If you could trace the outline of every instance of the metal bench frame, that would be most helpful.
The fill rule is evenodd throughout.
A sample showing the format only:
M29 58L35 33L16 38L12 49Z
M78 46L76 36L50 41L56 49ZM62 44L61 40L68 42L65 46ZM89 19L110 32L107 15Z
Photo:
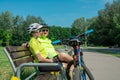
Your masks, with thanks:
M12 68L15 75L16 76L20 79L20 74L22 73L20 73L22 68L25 67L35 67L36 69L36 71L27 77L25 80L28 80L34 76L39 72L39 73L42 72L37 69L38 67L45 68L46 66L47 71L50 67L51 68L53 69L48 71L50 72L51 71L62 71L62 65L58 63L34 63L34 58L31 57L33 57L29 50L26 48L22 46L8 46L4 48L4 51L10 63ZM21 62L17 64L16 63L18 62L14 61L14 59L19 58L23 59L22 58L22 57L26 57L25 56L16 54L16 53L23 54L29 53L31 55L26 55L29 56L30 56L32 60L29 61L32 61L32 63L28 61L30 60L25 61L23 60L25 62ZM63 73L62 75L64 75ZM13 54L15 55L12 55ZM53 67L55 68L52 68Z

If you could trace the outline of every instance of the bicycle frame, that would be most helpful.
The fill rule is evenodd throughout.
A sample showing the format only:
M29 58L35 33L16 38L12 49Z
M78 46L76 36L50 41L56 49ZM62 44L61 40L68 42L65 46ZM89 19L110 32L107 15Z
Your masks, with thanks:
M82 42L77 39L74 39L69 42L70 46L72 46L74 50L73 60L74 62L74 67L75 67L79 66L80 70L80 71L82 75L83 80L86 80L86 77L84 73L83 74L81 70L83 62L83 57L82 59L83 54L80 47L81 43Z
M82 43L78 38L82 36L84 36L94 31L92 30L94 29L91 29L77 36L69 41L69 45L73 47L74 51L74 53L73 58L75 62L78 61L78 64L81 68L82 64L83 60L82 61L82 56L83 56L82 52L80 48L80 46ZM77 58L77 59L76 60L76 58Z
M69 46L73 47L74 51L73 57L73 61L69 63L68 64L67 69L69 69L65 71L69 72L70 66L73 65L74 65L75 70L77 70L77 73L74 73L77 74L77 76L75 74L75 78L74 79L76 80L76 77L77 79L78 80L80 79L81 80L87 80L86 75L87 73L87 76L91 79L89 80L94 80L94 79L91 73L87 67L85 65L83 59L83 54L80 46L82 43L79 39L79 37L84 36L91 32L93 32L93 30L89 30L84 33L73 38L69 40ZM67 73L68 80L69 78L70 80L70 75L69 77Z

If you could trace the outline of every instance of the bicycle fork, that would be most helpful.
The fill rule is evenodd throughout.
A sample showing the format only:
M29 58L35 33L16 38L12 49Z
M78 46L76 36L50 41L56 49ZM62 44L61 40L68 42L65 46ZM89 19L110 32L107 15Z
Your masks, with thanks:
M83 62L82 58L82 54L79 46L75 46L74 49L74 51L75 55L73 57L76 63L77 62L77 64L75 64L75 66L76 68L78 64L78 66L80 71L81 76L81 80L87 80L86 77L85 72L84 74L84 70L82 66Z

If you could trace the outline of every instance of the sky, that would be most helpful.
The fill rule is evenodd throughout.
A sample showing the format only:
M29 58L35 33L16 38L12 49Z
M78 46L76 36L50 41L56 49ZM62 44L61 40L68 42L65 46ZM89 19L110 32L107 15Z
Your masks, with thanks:
M3 11L8 11L12 13L13 16L16 16L17 15L25 17L29 15L36 16L36 17L40 16L47 24L51 26L53 25L65 27L70 27L74 21L75 20L82 17L85 17L85 19L89 19L98 15L98 11L105 8L105 3L107 2L111 3L114 1L112 0L0 0L0 13L5 12Z

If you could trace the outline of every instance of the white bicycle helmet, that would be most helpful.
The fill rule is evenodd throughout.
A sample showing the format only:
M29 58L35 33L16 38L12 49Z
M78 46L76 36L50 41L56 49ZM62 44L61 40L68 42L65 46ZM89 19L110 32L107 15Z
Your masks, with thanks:
M38 30L44 26L37 23L33 23L31 24L30 24L27 30L29 33L30 35L30 33Z

